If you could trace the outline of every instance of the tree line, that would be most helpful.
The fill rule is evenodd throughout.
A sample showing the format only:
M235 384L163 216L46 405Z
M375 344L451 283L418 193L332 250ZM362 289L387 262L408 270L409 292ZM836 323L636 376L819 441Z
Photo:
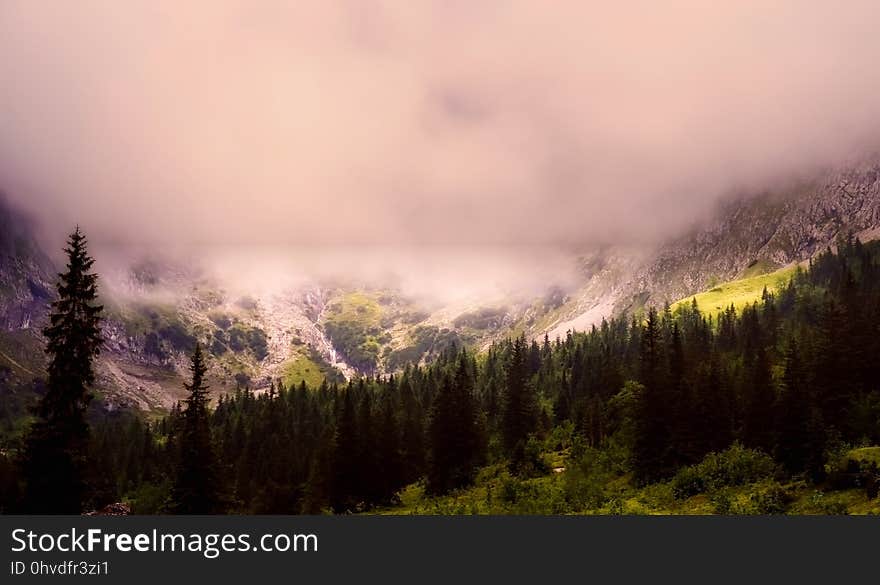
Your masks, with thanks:
M402 487L422 481L428 494L442 494L471 485L480 466L503 461L518 476L547 473L540 447L557 428L568 425L587 446L621 448L637 483L664 481L681 469L737 443L770 455L788 474L821 483L833 447L842 444L880 444L880 247L847 237L800 269L783 288L738 311L732 305L716 313L702 312L695 302L673 310L649 308L639 314L606 320L585 333L570 333L563 339L536 341L521 337L498 342L481 354L451 345L429 366L410 365L394 375L365 377L343 383L288 387L278 382L259 394L244 386L211 402L205 382L208 357L199 345L192 356L187 399L159 421L150 423L135 414L116 414L88 427L84 413L94 379L91 364L100 347L100 308L84 238L78 231L70 238L68 271L62 276L47 338L50 363L46 394L36 411L37 418L21 448L0 461L6 510L70 514L126 498L142 513L353 513L394 504Z

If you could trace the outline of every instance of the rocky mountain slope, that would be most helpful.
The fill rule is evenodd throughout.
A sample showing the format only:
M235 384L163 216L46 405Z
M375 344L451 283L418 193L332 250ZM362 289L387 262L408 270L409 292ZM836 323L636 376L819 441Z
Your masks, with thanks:
M51 297L55 270L52 263L39 247L33 237L33 225L30 219L18 213L7 204L5 196L0 192L0 328L7 331L18 330L28 330L42 325L40 319L45 315L44 306Z
M599 263L601 270L589 275L588 285L573 294L557 313L560 317L549 326L543 325L553 337L571 329L582 330L610 315L635 311L649 305L660 306L710 288L718 283L749 275L767 273L790 264L804 261L850 233L866 241L880 238L880 159L874 158L829 171L781 190L734 198L722 205L711 222L699 226L653 251L606 251ZM541 326L533 331L540 334Z
M782 192L768 193L746 199L733 200L721 209L716 220L709 225L684 236L661 249L654 259L637 272L632 282L629 298L624 297L616 308L631 306L643 295L646 302L660 304L677 299L707 288L714 282L733 279L749 268L758 265L769 271L788 264L805 260L834 243L836 239L851 233L865 240L877 239L880 226L880 161L871 161L831 171L813 180L799 183Z
M643 247L603 247L573 255L581 280L567 288L549 282L544 293L528 300L487 299L443 305L410 298L398 290L315 282L248 295L233 293L196 266L150 256L102 270L102 295L108 312L104 330L107 345L99 363L99 390L106 408L131 407L149 411L164 411L182 396L188 353L198 339L212 353L210 383L217 394L232 390L238 384L266 390L274 380L315 385L356 375L392 372L408 364L429 361L451 343L481 347L508 335L563 336L570 330L584 330L608 316L676 300L745 274L755 275L806 259L850 231L867 240L880 236L880 162L874 161L836 170L780 191L732 200L720 208L715 220L655 249ZM0 390L30 388L43 375L40 331L53 293L56 268L36 243L31 222L0 203Z

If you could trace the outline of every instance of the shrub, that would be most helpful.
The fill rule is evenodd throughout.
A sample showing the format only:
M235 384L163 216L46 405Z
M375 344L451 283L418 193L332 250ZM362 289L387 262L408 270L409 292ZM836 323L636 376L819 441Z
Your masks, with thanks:
M710 453L699 464L681 469L672 480L674 498L684 499L700 493L712 492L725 487L749 484L769 477L775 472L775 465L772 459L763 452L745 448L737 442L726 450L719 453Z
M258 360L264 360L268 355L267 336L263 330L258 328L253 328L248 331L248 345Z
M749 495L748 503L743 506L734 506L732 512L736 514L754 514L759 515L784 514L789 500L789 496L781 485L774 481L772 481L762 484L758 484L755 488Z
M229 331L229 346L232 350L234 352L238 353L244 351L246 347L246 332L239 327L235 327Z
M573 440L569 457L566 460L566 469L562 475L564 495L570 507L575 511L583 511L601 508L608 500L608 495L605 488L607 483L612 477L615 466L609 459L607 451L588 447L578 435Z
M174 322L158 330L161 338L169 342L174 349L179 351L183 351L188 353L193 351L197 340L194 336L190 334L182 324L178 322Z
M212 322L219 328L223 330L229 329L232 325L232 319L227 315L223 313L212 313L209 317Z
M727 515L733 513L734 500L729 490L720 490L713 496L711 500L714 506L713 513L720 515Z
M250 328L240 325L236 325L230 329L228 334L229 346L234 352L239 353L249 349L252 351L257 360L263 360L268 354L267 338L265 332L259 328Z

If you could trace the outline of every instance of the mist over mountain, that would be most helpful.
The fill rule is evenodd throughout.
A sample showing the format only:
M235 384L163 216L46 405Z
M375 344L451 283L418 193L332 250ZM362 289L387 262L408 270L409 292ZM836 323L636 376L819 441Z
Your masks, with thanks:
M13 0L0 6L0 107L0 181L16 203L40 217L54 250L69 226L81 222L96 246L387 245L419 253L419 245L628 245L659 242L709 217L716 202L732 194L775 188L839 163L877 144L880 41L872 28L876 7L869 1L742 3L723 7L683 0L671 3L635 2L613 7L566 1L549 10L542 3L384 2L278 2L256 9L249 2L84 4L57 7Z

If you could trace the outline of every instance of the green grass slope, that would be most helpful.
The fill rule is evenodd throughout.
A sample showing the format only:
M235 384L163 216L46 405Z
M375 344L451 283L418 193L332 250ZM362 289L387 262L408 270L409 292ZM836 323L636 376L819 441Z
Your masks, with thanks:
M744 272L745 277L718 285L707 291L681 299L670 306L673 311L679 306L689 306L695 298L700 312L713 314L723 310L733 304L738 311L744 307L760 300L765 286L769 292L773 292L785 285L795 273L797 269L797 265L790 265L769 273L753 275L756 271L752 266Z

